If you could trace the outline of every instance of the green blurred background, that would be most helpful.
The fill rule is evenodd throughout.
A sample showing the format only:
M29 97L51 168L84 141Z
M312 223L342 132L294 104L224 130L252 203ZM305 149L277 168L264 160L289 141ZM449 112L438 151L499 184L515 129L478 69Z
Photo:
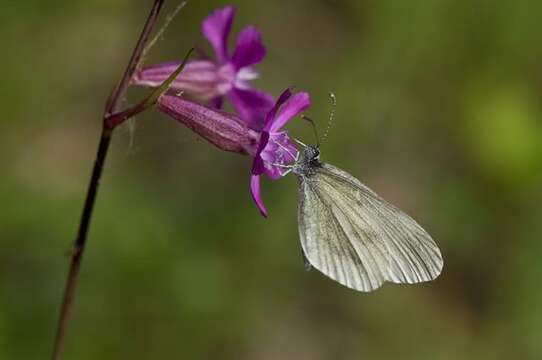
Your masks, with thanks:
M436 282L414 286L387 285L372 294L356 293L302 267L296 221L296 183L292 175L278 182L264 181L263 192L271 217L261 219L248 193L250 159L216 149L165 115L151 110L116 131L98 197L67 342L66 359L542 359L542 195L542 104L541 1L432 0L232 1L238 8L233 34L249 23L261 28L268 51L258 86L277 94L291 83L310 92L314 103L308 113L324 128L330 108L327 92L337 93L337 117L323 150L323 159L347 170L417 219L436 238L445 258L445 269ZM67 255L76 231L100 131L100 118L106 97L123 70L152 1L56 0L2 1L0 13L1 66L0 179L0 359L49 359L69 259ZM201 19L224 1L193 1L182 11L153 50L148 63L180 58L193 44L205 44L200 32ZM292 135L313 142L310 126L300 120L290 125ZM126 103L138 101L148 90L131 89ZM162 20L178 3L167 1Z

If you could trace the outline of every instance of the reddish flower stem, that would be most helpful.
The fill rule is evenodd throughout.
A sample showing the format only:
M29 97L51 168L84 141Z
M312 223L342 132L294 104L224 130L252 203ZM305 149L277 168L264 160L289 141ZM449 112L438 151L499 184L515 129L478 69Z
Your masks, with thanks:
M127 66L121 79L106 102L103 118L103 126L94 166L89 185L77 236L72 250L70 267L65 289L52 356L52 360L62 360L65 342L65 337L70 319L81 262L84 253L88 231L98 189L99 182L108 151L113 131L112 127L107 126L107 119L112 113L117 112L120 107L121 100L124 96L129 85L130 80L139 63L143 51L165 0L155 0L152 8Z

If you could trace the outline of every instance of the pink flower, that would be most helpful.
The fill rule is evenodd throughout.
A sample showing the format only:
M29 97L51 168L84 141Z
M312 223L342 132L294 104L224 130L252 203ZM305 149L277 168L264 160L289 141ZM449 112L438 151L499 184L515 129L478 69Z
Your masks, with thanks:
M292 96L291 92L288 88L281 95L274 106L267 114L264 126L262 130L256 153L254 157L250 185L251 194L262 215L266 218L267 212L260 194L260 175L264 173L273 180L277 180L283 176L288 172L288 166L295 162L298 152L296 146L289 137L286 131L281 130L289 121L305 110L310 106L310 99L308 93L304 92L300 92Z
M248 26L239 33L233 54L229 54L227 43L235 12L235 7L227 6L211 13L202 23L202 32L214 49L215 55L215 61L203 59L188 62L182 72L172 84L171 87L201 101L206 101L216 108L220 108L225 97L230 101L241 118L253 129L258 130L262 129L263 115L273 106L273 98L268 93L254 89L250 86L250 81L259 78L259 73L252 67L265 58L266 50L262 43L260 31L254 26ZM159 85L179 66L179 62L168 62L147 67L137 72L132 80L132 84L155 87Z
M276 103L268 112L261 130L255 130L249 127L246 121L232 114L226 113L185 99L173 93L163 94L158 100L158 109L166 113L186 126L222 150L243 154L247 154L253 157L250 185L251 194L262 215L266 217L267 211L260 196L260 175L265 173L271 180L277 180L288 173L288 166L295 162L298 151L294 143L283 128L288 122L310 106L310 101L308 93L300 92L292 96L290 89L286 89L280 96Z

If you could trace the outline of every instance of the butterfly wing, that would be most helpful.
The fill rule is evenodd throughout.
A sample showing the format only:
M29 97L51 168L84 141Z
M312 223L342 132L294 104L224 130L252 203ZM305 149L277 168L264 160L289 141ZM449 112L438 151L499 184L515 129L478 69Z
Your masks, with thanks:
M351 175L329 164L311 168L311 175L300 177L298 218L300 237L303 250L311 265L327 276L350 288L361 291L371 291L377 289L386 281L397 283L417 283L435 279L441 272L443 265L442 257L439 249L428 233L410 217L383 199Z

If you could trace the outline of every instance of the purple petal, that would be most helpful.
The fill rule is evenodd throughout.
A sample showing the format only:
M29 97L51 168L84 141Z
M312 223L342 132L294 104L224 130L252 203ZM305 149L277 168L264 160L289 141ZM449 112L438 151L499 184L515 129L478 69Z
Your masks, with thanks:
M250 184L250 189L252 197L258 208L259 209L262 216L267 217L268 213L265 207L261 198L260 191L260 176L258 175L251 175Z
M282 128L286 123L305 110L310 106L310 98L308 93L304 92L301 92L296 94L288 100L288 102L283 105L275 119L271 122L270 129L269 127L270 132L275 132Z
M264 173L269 177L274 180L281 178L287 170L286 166L290 165L295 162L295 159L298 151L295 145L286 132L282 131L283 132L271 133L268 143L265 148L261 153L260 156L265 166Z
M180 64L180 61L170 61L172 62L163 63L149 66L139 70L135 72L131 81L131 84L143 86L155 87L160 85L177 69Z
M188 62L183 70L170 86L175 90L181 90L194 97L204 100L208 100L220 96L217 86L220 80L219 71L217 67L213 62L205 60L196 60ZM131 83L135 85L155 87L160 86L181 63L177 61L174 61L146 67L136 73L133 78Z
M262 152L266 147L269 141L270 134L267 132L262 132L260 138L257 150L253 161L252 172L253 175L259 175L263 173L265 169L264 163L262 158L261 155Z
M262 43L260 31L254 26L247 26L238 36L235 51L231 59L231 62L234 66L236 70L258 63L265 57L266 50Z
M287 88L279 97L275 104L267 114L264 125L263 130L268 131L269 131L274 121L277 111L279 110L283 103L287 101L291 96L291 92L290 88Z
M246 122L247 126L255 130L261 130L263 127L263 119L273 105L273 99L271 95L262 91L252 89L246 90L237 88L233 88L229 93L229 99L235 108L241 119Z
M202 31L205 37L206 37L213 47L217 57L217 61L221 64L225 63L228 59L227 41L235 13L235 8L232 6L227 6L223 8L214 10L202 23Z
M263 160L261 156L258 156L253 159L253 160L251 173L254 175L260 175L265 172L265 165Z

